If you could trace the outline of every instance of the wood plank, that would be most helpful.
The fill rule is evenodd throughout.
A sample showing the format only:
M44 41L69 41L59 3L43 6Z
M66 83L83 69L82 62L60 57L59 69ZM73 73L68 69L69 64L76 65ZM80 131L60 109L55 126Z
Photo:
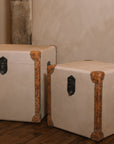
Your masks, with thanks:
M0 122L0 144L97 144L97 143L87 138L77 135L55 128L52 128L48 127L45 118L41 124L28 123L20 122L1 121ZM113 135L109 137L98 143L101 144L114 144L114 135Z

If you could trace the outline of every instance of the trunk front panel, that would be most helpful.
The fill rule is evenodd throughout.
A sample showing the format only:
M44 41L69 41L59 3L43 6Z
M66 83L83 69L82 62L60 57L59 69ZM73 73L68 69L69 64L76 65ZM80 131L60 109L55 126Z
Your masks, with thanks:
M94 127L94 85L91 80L90 75L91 74L87 72L83 73L74 71L59 69L60 68L55 68L55 70L51 77L52 81L51 86L52 87L51 92L51 108L52 120L54 124L55 127L57 127L79 134L89 137L93 131ZM76 80L75 85L75 91L74 95L70 96L68 95L67 88L67 79L69 76L73 76L75 79Z
M33 61L28 54L20 55L23 61L24 59L26 60L21 63L18 59L19 55L14 53L11 53L13 54L6 52L8 53L0 53L0 56L4 56L7 58L8 62L8 70L6 74L2 75L0 73L0 119L6 120L27 121L32 121L32 117L34 116L35 112L35 97L34 80L35 82L34 75L34 63ZM29 61L27 61L26 57L23 57L24 55L28 56ZM10 57L15 55L15 59L13 60L14 57ZM17 59L16 57L17 55Z

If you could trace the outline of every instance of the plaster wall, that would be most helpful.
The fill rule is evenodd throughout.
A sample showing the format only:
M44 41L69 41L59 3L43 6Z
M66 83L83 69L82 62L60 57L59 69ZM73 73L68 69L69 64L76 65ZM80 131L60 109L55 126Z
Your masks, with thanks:
M0 43L10 43L10 0L0 0Z
M32 28L31 30L32 24L32 0L11 0L11 21L12 25L11 40L13 44L31 44L32 32Z
M33 44L42 45L46 44L45 45L49 44L50 45L57 45L58 49L58 53L57 55L58 59L58 63L62 63L83 60L98 60L102 61L113 62L114 64L114 7L114 0L59 0L33 0Z

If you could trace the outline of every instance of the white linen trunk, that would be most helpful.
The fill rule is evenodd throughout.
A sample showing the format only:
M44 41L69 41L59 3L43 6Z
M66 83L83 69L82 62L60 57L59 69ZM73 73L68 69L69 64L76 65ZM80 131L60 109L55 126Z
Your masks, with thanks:
M82 62L77 62L65 64L61 64L56 66L51 67L51 71L53 69L54 70L50 72L50 66L48 67L48 84L52 83L51 84L51 86L48 86L48 125L52 125L59 128L78 134L85 136L90 138L93 131L98 131L94 128L95 126L95 115L94 117L95 109L95 103L95 94L97 98L97 92L96 94L94 90L97 86L93 82L91 76L91 72L104 72L105 76L104 75L102 94L102 101L100 107L100 109L102 105L101 114L101 121L100 125L101 129L100 130L103 134L105 136L99 137L99 136L95 138L93 137L91 138L98 141L100 140L104 137L114 134L114 113L113 115L114 107L114 64L110 63L106 63L94 61L80 61ZM68 86L68 78L72 75L75 79L75 93L71 96L69 96L67 88ZM51 75L49 79L49 74L51 74ZM51 108L49 108L49 103L50 105ZM96 114L100 115L99 112ZM51 97L49 101L49 96ZM50 78L51 82L49 82ZM101 96L100 94L99 97Z
M54 64L56 63L56 48L53 46L38 46L18 45L0 45L0 58L4 56L7 60L7 66L8 70L7 71L4 75L0 74L0 119L3 120L23 121L30 122L40 122L43 117L45 116L46 112L46 102L45 104L46 98L46 93L45 93L47 69L47 62L49 61ZM39 53L39 57L37 57L38 55ZM39 112L38 110L37 108L39 108ZM39 71L36 70L38 69Z

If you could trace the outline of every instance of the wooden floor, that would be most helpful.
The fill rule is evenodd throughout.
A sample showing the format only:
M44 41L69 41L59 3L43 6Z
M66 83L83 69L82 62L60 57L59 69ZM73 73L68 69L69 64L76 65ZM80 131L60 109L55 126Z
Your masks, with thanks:
M47 127L46 120L42 120L44 121L40 124L25 123L17 122L0 121L0 144L97 144L97 143L86 138L76 135L54 128L51 128ZM98 143L101 144L114 144L114 135L113 135Z

